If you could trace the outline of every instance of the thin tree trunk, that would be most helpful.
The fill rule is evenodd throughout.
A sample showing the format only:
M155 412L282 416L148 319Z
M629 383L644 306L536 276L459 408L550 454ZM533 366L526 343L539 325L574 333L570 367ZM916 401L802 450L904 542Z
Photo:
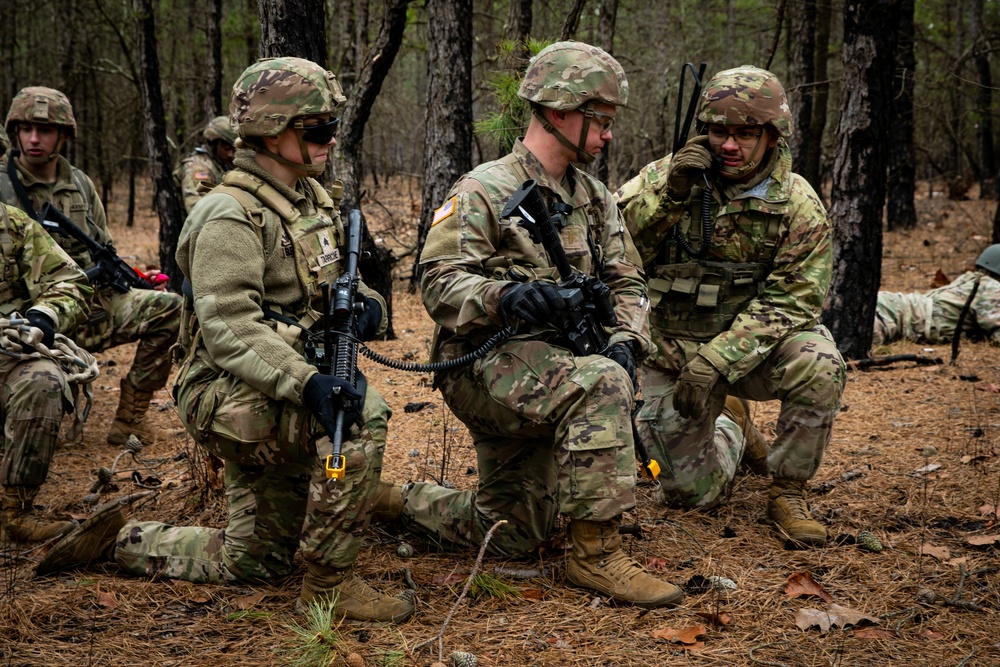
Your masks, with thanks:
M832 3L825 0L817 3L816 28L815 77L816 84L813 90L812 118L809 128L809 136L815 145L806 155L801 173L820 193L823 180L822 158L823 139L827 124L827 110L830 86L828 69L829 46L832 16Z
M598 25L598 46L610 54L614 54L614 43L618 5L618 0L601 0ZM602 183L609 183L610 161L610 153L613 146L613 141L605 146L597 158L590 171L595 174Z
M800 174L807 155L812 150L821 151L821 142L809 134L812 120L816 80L815 72L816 56L816 0L803 0L791 17L792 61L792 83L795 89L789 97L794 123L794 131L789 142L792 153L794 170ZM820 184L814 181L809 181L818 191Z
M981 181L980 198L997 199L999 186L996 178L997 166L993 135L992 96L992 80L990 62L990 47L988 35L983 31L983 0L973 0L970 21L973 43L975 68L977 73L978 85L975 92L976 130Z
M138 63L140 92L142 97L146 147L149 160L149 173L153 182L155 202L160 223L159 244L161 271L171 276L170 289L179 290L182 278L181 273L176 263L175 254L181 224L185 218L185 211L180 191L171 176L171 162L166 137L158 55L157 56L155 19L151 0L131 0L136 19L136 50Z
M914 0L901 0L899 34L896 52L892 91L890 134L888 145L888 175L887 226L889 230L915 227L917 223L915 204L916 173L914 143L914 107L913 103L915 59L914 50Z
M574 39L577 28L579 23L579 19L586 0L574 0L561 29L560 40L563 41Z
M532 6L533 0L510 0L509 14L505 32L506 39L516 45L514 55L521 60L527 60L530 56L526 42L531 32L533 20Z
M453 183L463 174L471 169L472 103L472 0L428 0L428 67L425 132L423 196L418 231L418 257L428 233L434 210L443 203ZM419 285L420 271L419 262L414 262L410 286L411 292Z
M831 288L825 305L823 319L832 332L842 354L849 359L866 357L871 347L876 298L881 275L882 237L882 212L885 201L886 143L889 136L892 67L899 18L900 0L866 0L862 2L850 2L845 7L843 52L844 86L833 180L832 205L830 215L834 238Z
M205 68L205 88L203 113L207 121L221 114L223 110L222 87L223 67L221 45L222 41L221 30L221 22L222 0L209 0L206 4L207 11L206 22L206 40L207 44Z
M327 62L325 31L326 19L326 5L324 0L258 0L258 9L261 28L261 38L259 48L259 57L270 57L291 56L305 58L325 67Z

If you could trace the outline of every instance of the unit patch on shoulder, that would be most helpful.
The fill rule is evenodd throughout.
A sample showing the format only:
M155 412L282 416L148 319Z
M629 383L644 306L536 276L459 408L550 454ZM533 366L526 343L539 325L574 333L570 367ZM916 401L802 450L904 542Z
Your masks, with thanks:
M207 171L197 171L192 175L196 181L203 181L209 179L209 175Z
M447 201L447 202L437 209L435 210L431 225L432 227L448 217L454 213L456 201L457 197L453 197Z

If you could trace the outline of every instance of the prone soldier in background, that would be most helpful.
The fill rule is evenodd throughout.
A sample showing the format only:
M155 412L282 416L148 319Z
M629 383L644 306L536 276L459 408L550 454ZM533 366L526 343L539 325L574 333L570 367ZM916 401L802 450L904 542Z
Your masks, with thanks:
M35 217L47 203L59 210L98 244L111 243L104 207L90 178L60 154L64 144L76 136L77 126L70 102L61 91L43 87L27 87L17 93L8 112L5 125L14 145L0 173L0 200ZM108 444L123 445L131 434L147 444L156 439L157 431L146 424L144 419L154 392L166 386L171 365L169 351L177 338L181 300L179 295L150 289L130 289L123 294L98 280L90 304L90 317L69 336L80 346L94 353L125 343L139 341L134 360L128 373L120 382L121 392L115 418L107 435ZM86 245L78 240L60 236L55 239L85 272L95 268L95 261Z
M2 425L2 460L0 478L3 486L0 498L0 541L27 542L48 540L71 531L76 525L69 521L48 521L34 509L34 500L47 477L63 413L71 410L73 403L65 372L50 358L10 353L5 339L0 353L0 421ZM19 210L0 203L0 317L7 322L16 314L26 319L27 337L49 348L53 347L56 333L70 332L86 319L87 303L92 291L84 273L38 223ZM9 333L0 331L0 339Z
M195 148L191 153L185 156L174 172L174 177L181 186L184 199L185 210L189 213L197 202L208 190L221 182L223 175L233 167L237 134L232 128L229 116L218 116L209 121L203 131L204 144Z
M533 57L518 93L534 110L526 134L506 157L479 166L455 183L447 201L436 211L420 260L423 267L421 286L424 305L437 324L431 359L442 362L467 354L506 327L517 325L516 333L473 363L437 373L434 381L451 410L470 430L478 459L479 481L476 491L460 491L435 484L381 485L378 509L381 517L400 520L405 527L449 545L479 546L495 521L506 520L489 543L490 552L506 555L530 552L554 534L560 514L569 519L567 533L573 545L567 568L567 581L623 602L651 608L673 605L683 596L679 588L652 576L622 549L619 515L635 506L636 463L630 421L634 398L636 364L649 349L645 291L634 248L606 186L573 165L590 163L610 139L618 107L627 104L628 84L620 64L602 49L578 42L557 42ZM607 328L607 346L577 355L558 323L568 319L570 305L582 297L580 288L563 289L555 261L533 241L522 211L506 217L502 209L530 179L550 210L558 201L565 224L558 234L573 270L606 283L617 324Z
M985 249L974 263L978 271L965 272L949 284L925 293L901 293L882 291L878 293L876 315L873 334L873 345L880 345L903 339L919 343L934 344L952 341L964 310L969 309L962 323L962 334L987 340L994 345L1000 345L1000 244L994 244Z
M846 376L844 363L828 330L818 322L830 281L832 258L831 231L823 205L809 184L791 170L790 137L792 119L783 87L772 73L749 65L717 73L707 84L701 98L698 119L706 129L673 154L647 165L615 194L645 268L651 301L650 332L656 347L642 369L645 404L637 416L637 428L652 457L662 463L661 500L672 506L710 508L723 501L740 464L773 477L766 510L780 531L797 544L815 546L826 543L826 529L810 515L804 487L817 470L830 437ZM774 442L770 448L753 425L746 400L781 400Z
M192 288L185 300L180 348L183 352L174 393L182 420L193 438L224 461L229 522L224 529L127 521L118 505L109 505L59 542L37 568L40 575L108 558L132 574L207 583L272 581L290 574L299 547L307 568L296 609L313 602L335 604L335 614L351 625L376 625L406 620L415 610L409 602L377 591L355 573L354 566L369 520L380 475L391 410L375 389L318 371L316 361L307 359L305 330L325 329L323 286L332 287L343 272L345 236L336 203L317 180L326 165L338 119L333 114L346 101L336 76L311 61L295 58L262 59L245 70L233 87L230 114L242 140L232 169L188 218L177 252L178 263ZM361 282L356 332L361 340L371 340L387 329L384 300ZM338 434L343 436L343 479L327 479L327 457ZM336 414L348 401L354 406L338 432Z

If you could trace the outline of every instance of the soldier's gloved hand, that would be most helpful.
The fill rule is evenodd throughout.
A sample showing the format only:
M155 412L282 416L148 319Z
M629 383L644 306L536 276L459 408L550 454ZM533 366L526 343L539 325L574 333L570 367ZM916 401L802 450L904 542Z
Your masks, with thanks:
M633 343L631 342L618 343L611 346L605 351L604 355L610 359L615 361L627 371L633 385L633 390L638 391L638 385L636 357L634 352Z
M378 330L382 317L382 310L381 306L377 300L357 292L355 302L363 304L363 309L357 314L356 321L358 338L363 341L368 341L374 338Z
M504 292L500 300L499 309L505 321L509 322L515 317L535 326L542 326L552 322L555 315L566 309L566 304L557 287L554 283L541 281L514 284Z
M347 381L332 375L316 373L307 381L303 394L303 400L305 405L321 424L329 437L333 438L336 431L336 413L341 406L359 406L354 409L348 409L345 414L342 432L347 440L351 426L359 419L363 395Z
M680 377L674 389L673 400L673 407L682 418L691 419L698 419L706 413L711 399L718 386L723 389L725 385L718 385L721 375L703 356L699 355L691 359L682 370Z
M50 318L43 313L32 310L27 313L26 318L32 327L39 330L41 334L39 341L46 347L51 349L54 345L54 339L55 333L54 324ZM35 335L28 334L34 340Z
M703 172L711 168L713 161L713 157L708 147L708 135L700 135L690 139L671 159L666 179L668 194L676 199L684 198L689 194L693 186L701 181Z

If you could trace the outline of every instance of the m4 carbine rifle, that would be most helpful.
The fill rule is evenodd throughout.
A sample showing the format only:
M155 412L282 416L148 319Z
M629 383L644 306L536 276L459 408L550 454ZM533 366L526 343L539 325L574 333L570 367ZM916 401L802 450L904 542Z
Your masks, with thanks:
M608 345L608 336L604 328L616 326L618 322L613 306L609 287L598 278L586 276L571 266L562 245L556 225L565 226L564 216L572 209L558 200L552 205L553 215L549 216L549 211L535 181L529 178L514 192L501 213L501 219L507 219L514 215L520 216L519 224L526 229L534 242L542 245L560 274L559 290L567 305L566 320L557 323L562 330L568 346L575 355L579 356L603 353Z
M100 244L83 231L70 219L50 203L45 203L38 216L40 224L49 232L75 239L85 245L96 265L85 272L89 281L93 284L105 283L120 293L127 293L131 288L152 289L153 285L135 269L131 267L120 258L111 242Z

